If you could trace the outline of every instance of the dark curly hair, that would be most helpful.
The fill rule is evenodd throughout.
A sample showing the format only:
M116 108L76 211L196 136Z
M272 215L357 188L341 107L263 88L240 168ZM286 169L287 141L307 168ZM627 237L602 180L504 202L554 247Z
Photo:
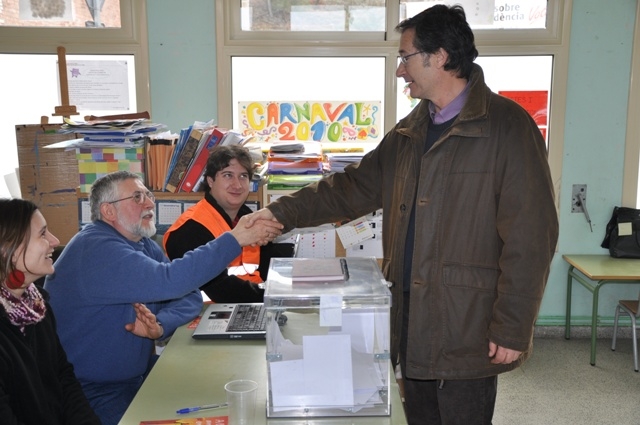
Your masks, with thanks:
M249 151L244 147L236 145L231 145L227 146L216 146L210 152L204 174L204 178L198 187L197 190L201 192L209 192L211 189L205 177L210 177L214 180L217 173L221 170L229 166L231 160L236 159L241 166L246 169L250 180L253 175L253 162Z
M447 52L448 60L444 67L445 71L456 71L457 77L468 79L471 73L473 63L478 55L474 40L474 35L466 19L464 9L459 5L450 6L442 5L435 5L410 18L399 23L395 29L401 33L409 29L415 29L415 37L413 43L417 50L429 54L435 53L441 48Z

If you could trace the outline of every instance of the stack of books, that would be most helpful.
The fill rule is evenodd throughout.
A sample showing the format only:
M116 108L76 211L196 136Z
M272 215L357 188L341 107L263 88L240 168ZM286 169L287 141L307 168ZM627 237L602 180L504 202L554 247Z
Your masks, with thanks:
M215 126L211 121L206 123L196 122L187 128L182 129L179 136L167 169L163 190L171 192L191 192L196 190L204 174L208 157L211 149L216 146L221 145L244 144L247 140L240 133Z

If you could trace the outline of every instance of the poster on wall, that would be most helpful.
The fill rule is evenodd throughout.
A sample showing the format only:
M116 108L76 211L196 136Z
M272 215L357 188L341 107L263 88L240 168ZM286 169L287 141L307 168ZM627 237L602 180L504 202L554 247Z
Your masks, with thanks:
M380 137L380 114L381 102L377 101L253 101L251 102L239 102L240 129L245 136L252 136L262 142L285 141L351 142L372 142Z
M498 93L503 96L512 99L523 107L532 117L542 133L545 140L547 139L548 117L548 91L544 90L532 91L521 90L523 91L499 91Z
M123 111L129 110L130 106L129 89L129 64L127 60L70 60L66 62L70 105L74 105L79 109L90 110Z

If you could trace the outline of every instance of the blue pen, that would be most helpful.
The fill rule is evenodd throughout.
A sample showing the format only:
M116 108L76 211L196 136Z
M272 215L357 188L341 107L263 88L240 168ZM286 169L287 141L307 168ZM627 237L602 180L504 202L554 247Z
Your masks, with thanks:
M200 406L185 408L180 409L175 412L178 414L185 414L207 409L214 409L218 408L227 407L228 403L223 403L221 404L213 404Z

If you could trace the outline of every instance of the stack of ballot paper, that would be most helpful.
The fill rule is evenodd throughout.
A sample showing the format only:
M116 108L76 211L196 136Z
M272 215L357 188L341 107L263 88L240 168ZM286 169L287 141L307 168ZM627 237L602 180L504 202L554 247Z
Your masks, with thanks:
M269 174L322 174L323 168L322 148L319 142L299 142L295 143L274 143L270 148L268 156L268 170Z
M348 153L327 153L326 156L329 166L330 172L343 172L345 167L350 164L357 163L361 160L364 155L364 152L352 152Z

